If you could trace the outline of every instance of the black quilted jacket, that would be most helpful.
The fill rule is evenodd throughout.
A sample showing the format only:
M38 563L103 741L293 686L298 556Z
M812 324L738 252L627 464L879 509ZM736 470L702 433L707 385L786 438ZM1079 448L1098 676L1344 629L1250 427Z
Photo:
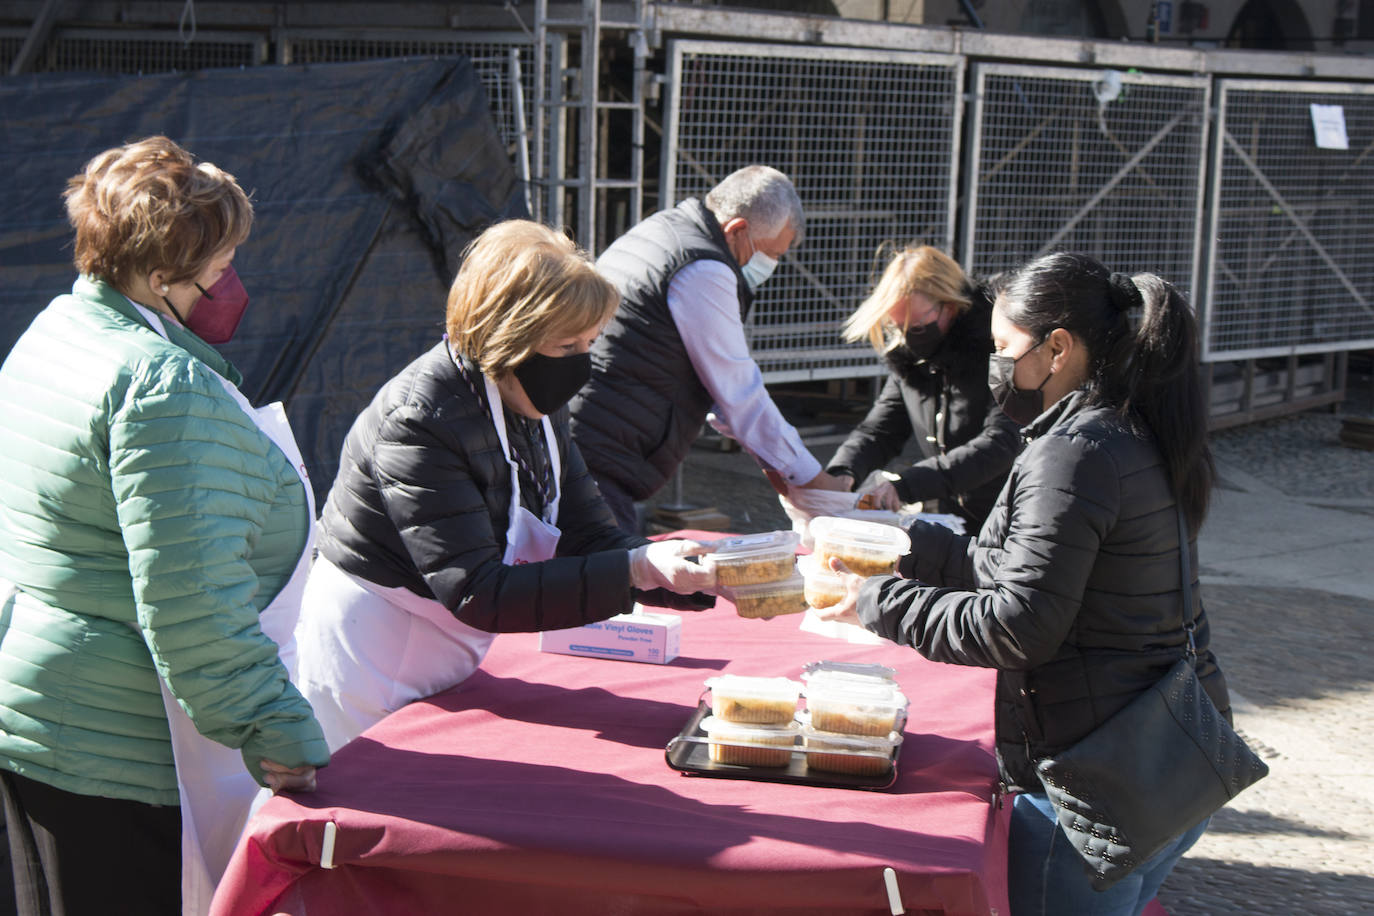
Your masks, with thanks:
M1161 677L1185 653L1175 501L1153 437L1132 431L1108 409L1087 406L1084 391L1066 396L1026 430L1029 442L1013 467L1005 490L976 540L919 522L912 527L913 550L900 569L907 578L873 577L864 584L859 601L860 617L869 628L936 661L998 669L996 700L996 741L1004 776L1012 786L1041 792L1033 764L1077 742ZM1209 648L1209 622L1196 594L1198 675L1218 709L1228 714L1229 701L1224 679Z
M933 509L960 514L974 531L981 526L995 502L1021 444L1019 429L992 401L987 382L988 357L992 350L990 330L991 303L975 294L972 308L958 317L940 347L929 359L917 361L903 344L895 348L884 357L890 371L884 387L864 420L848 436L826 468L832 474L848 473L860 483L873 471L884 468L913 438L923 459L899 471L901 479L894 484L903 501L935 501Z
M388 381L356 420L344 443L338 475L329 493L320 522L319 553L349 573L386 587L404 587L424 597L437 598L465 623L488 632L517 632L574 627L629 611L633 600L678 607L702 607L701 602L657 592L642 594L630 588L628 549L647 542L619 530L569 436L566 408L551 416L562 463L558 556L545 562L514 566L503 565L511 495L510 471L486 408L482 377L473 364L465 362L478 394L464 381L442 342ZM540 472L543 466L544 447L531 448L530 436L540 437L539 424L508 414L507 425L512 444ZM543 508L533 482L522 475L522 502L537 516Z

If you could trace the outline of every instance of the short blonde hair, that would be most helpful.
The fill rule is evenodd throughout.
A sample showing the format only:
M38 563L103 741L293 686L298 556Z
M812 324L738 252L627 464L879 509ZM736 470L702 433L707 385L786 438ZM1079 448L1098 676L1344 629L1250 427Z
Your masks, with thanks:
M482 373L490 378L502 378L548 341L576 336L607 322L620 303L617 289L596 271L589 255L564 234L528 220L509 220L487 228L468 248L447 299L446 327L453 349L477 363Z
M86 164L82 172L69 180L64 195L69 220L76 232L74 264L80 273L104 280L125 291L133 278L159 269L168 272L170 282L182 282L198 276L215 256L244 242L252 226L253 213L250 201L233 176L207 162L197 163L190 153L165 136L153 136L99 153Z
M844 339L853 343L867 338L877 352L884 353L901 341L905 328L898 328L887 315L897 303L913 293L923 293L938 304L951 303L961 312L967 311L972 302L967 278L959 264L946 254L929 245L907 246L892 257L871 294L846 321L843 330Z

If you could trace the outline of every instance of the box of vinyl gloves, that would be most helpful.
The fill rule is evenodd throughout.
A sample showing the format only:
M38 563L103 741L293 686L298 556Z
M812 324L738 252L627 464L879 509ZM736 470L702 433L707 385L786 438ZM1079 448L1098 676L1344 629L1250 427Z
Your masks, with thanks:
M576 628L541 632L540 651L552 653L614 659L655 664L666 664L676 658L680 651L681 618L674 614L638 612L618 615L603 621Z

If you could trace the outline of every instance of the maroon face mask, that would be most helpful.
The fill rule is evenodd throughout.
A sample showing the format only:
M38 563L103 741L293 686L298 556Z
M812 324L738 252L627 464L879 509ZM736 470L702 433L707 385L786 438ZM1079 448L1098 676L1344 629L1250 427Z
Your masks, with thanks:
M214 345L226 343L232 338L246 309L249 298L234 268L230 265L210 288L203 288L196 284L202 295L193 306L184 325L207 343Z

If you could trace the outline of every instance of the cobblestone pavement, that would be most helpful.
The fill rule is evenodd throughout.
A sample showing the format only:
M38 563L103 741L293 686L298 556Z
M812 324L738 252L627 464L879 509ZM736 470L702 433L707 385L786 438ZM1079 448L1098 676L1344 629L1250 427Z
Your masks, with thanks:
M1236 467L1259 478L1291 498L1339 507L1349 501L1374 500L1374 453L1342 445L1339 440L1341 421L1339 415L1313 412L1216 432L1211 442L1215 458L1222 467Z
M1365 723L1374 722L1374 664L1369 660L1374 639L1374 600L1320 590L1320 581L1303 583L1291 574L1289 588L1209 572L1205 528L1200 553L1204 600L1213 625L1213 643L1234 694L1238 727L1270 764L1271 774L1216 815L1208 832L1178 866L1159 895L1170 916L1368 916L1374 912L1374 744ZM1228 498L1248 488L1267 487L1250 524L1256 538L1267 538L1263 501L1277 493L1306 507L1326 507L1362 527L1368 517L1369 538L1374 538L1374 454L1338 444L1339 417L1316 412L1213 433L1213 447ZM789 526L776 500L748 456L699 448L693 450L682 475L684 502L717 507L731 516L736 531L760 531ZM812 450L824 461L830 450L816 445ZM674 501L671 487L654 502Z
M1373 671L1368 650L1374 635L1374 603L1298 588L1205 586L1204 599L1213 629L1213 644L1237 701L1236 725L1270 766L1270 776L1245 791L1215 816L1207 833L1174 871L1159 896L1172 916L1215 914L1349 916L1374 914L1374 768L1370 762L1371 743L1366 725L1374 715Z

